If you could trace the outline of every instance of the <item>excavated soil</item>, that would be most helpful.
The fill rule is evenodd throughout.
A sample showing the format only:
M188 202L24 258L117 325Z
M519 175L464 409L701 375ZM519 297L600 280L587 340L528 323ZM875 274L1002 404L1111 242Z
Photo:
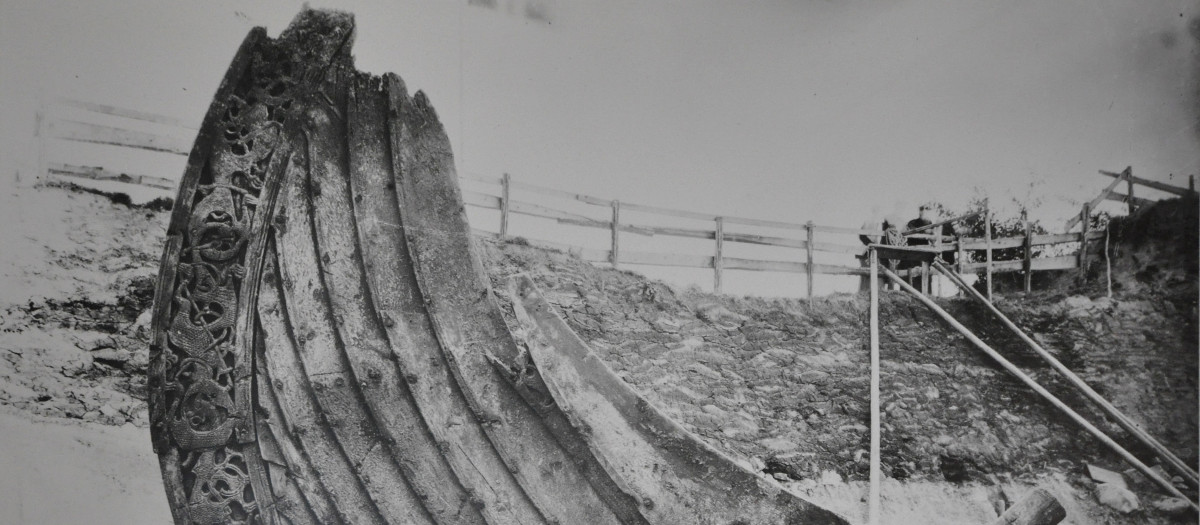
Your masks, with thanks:
M519 240L480 239L481 250L503 306L506 276L530 274L571 326L613 370L687 428L737 460L854 519L863 518L868 441L868 302L864 296L834 295L813 301L727 297L679 289L627 272L597 267L561 253L531 248ZM1149 507L1162 498L1158 490L1132 471L1126 473L1143 508L1124 515L1096 503L1085 464L1127 471L1120 459L1015 380L913 299L893 291L883 296L881 315L884 505L896 523L984 523L1035 485L1049 487L1068 508L1068 523L1170 523L1194 521L1196 516L1176 516ZM18 226L3 239L10 248L0 259L0 403L22 412L101 424L146 426L145 379L149 308L168 213L60 187L14 189L3 196L5 218ZM1030 295L1008 294L998 306L1111 401L1192 464L1197 462L1197 356L1195 291L1195 249L1189 270L1174 270L1181 262L1147 273L1147 262L1128 262L1129 255L1150 253L1145 245L1113 260L1130 268L1117 278L1123 284L1113 300L1091 284ZM995 347L1149 463L1154 459L1079 397L979 307L959 298L939 302Z

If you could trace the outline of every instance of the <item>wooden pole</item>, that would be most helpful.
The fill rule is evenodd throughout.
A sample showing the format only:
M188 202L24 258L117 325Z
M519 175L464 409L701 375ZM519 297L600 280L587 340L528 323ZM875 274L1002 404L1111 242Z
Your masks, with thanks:
M960 273L964 273L965 264L967 264L966 257L966 252L963 246L963 236L961 233L956 236L957 250L957 271Z
M48 180L48 173L46 155L46 140L47 142L45 118L47 118L46 105L44 96L39 91L38 98L38 104L35 116L35 122L36 126L35 131L38 143L37 148L38 161L37 172L34 178L35 181L44 180Z
M612 211L611 226L611 244L610 261L614 268L619 268L619 231L620 209L620 204L619 200L613 200L611 206Z
M1089 422L984 342L933 301L919 293L897 276L886 269L882 269L884 275L920 301L949 324L957 331L1019 380L1024 383L1074 421L1144 474L1164 488L1171 494L1186 501L1195 509L1200 511L1200 507L1181 492L1169 481L1165 479Z
M807 239L806 246L806 272L807 294L810 307L813 303L814 291L813 293L814 243L814 225L812 221L808 221L805 226Z
M870 294L871 298L870 309L870 416L871 420L870 433L870 462L869 477L870 481L868 519L869 525L878 525L880 521L880 481L881 477L880 456L880 430L879 343L879 274L878 253L873 249L869 249L870 277Z
M1172 465L1194 484L1200 481L1200 475L1122 412L1104 398L1073 372L1019 328L993 304L987 301L976 291L968 286L961 276L953 274L945 266L934 266L937 270L945 275L965 292L992 312L994 316L1054 369L1089 399L1098 405L1122 427L1156 452L1163 461Z
M722 293L723 248L723 217L719 216L715 218L715 254L713 262L714 272L714 293L718 294Z
M510 174L504 173L501 180L502 190L500 205L501 211L500 236L503 237L507 236L509 220L510 196Z
M1189 175L1188 186L1189 191L1195 192L1195 185L1194 180L1195 176L1193 175Z
M940 261L942 254L940 250L942 244L942 230L938 229L936 232L937 237L934 238L934 247L939 250L935 258ZM941 279L938 277L936 285L936 291L933 287L933 283L930 283L930 292L936 292L934 296L941 297ZM929 271L928 264L925 269L928 279L933 280L934 274Z
M1112 297L1112 289L1111 266L1109 251L1109 246L1111 223L1105 228L1105 239L1104 252L1106 272L1107 294L1106 296L1111 299Z
M984 203L985 211L985 245L986 259L985 268L987 297L989 301L993 300L993 282L992 259L992 251L991 244L992 240L991 227L992 216L990 212L989 202L986 198Z
M1134 190L1135 186L1132 175L1131 169L1127 169L1123 174L1127 182L1127 199L1128 213L1133 214L1136 208Z
M1023 263L1024 283L1024 293L1031 293L1031 283L1032 271L1031 267L1032 255L1032 238L1031 227L1027 217L1027 212L1023 209L1021 217L1024 229L1024 259Z
M1087 268L1088 242L1087 238L1090 228L1090 204L1085 202L1082 208L1080 217L1082 226L1080 236L1080 250L1078 258L1079 274L1081 278L1086 278Z
M1010 508L989 525L1056 525L1066 518L1066 511L1059 501L1044 488L1036 488Z

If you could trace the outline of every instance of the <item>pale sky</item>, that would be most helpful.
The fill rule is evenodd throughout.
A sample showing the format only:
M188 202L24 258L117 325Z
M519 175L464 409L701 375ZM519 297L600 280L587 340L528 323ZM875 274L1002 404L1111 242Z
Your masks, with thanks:
M311 4L348 10L357 14L356 58L359 69L401 74L411 90L426 90L446 125L460 172L499 176L609 198L727 215L843 226L860 225L871 207L936 200L961 209L972 195L987 193L1001 209L1015 197L1034 205L1033 215L1053 230L1110 181L1095 172L1133 166L1135 175L1180 185L1200 170L1200 3L1193 1L1022 0L733 2L704 0L570 2L562 0L367 1ZM38 95L62 95L199 121L241 38L256 24L276 36L300 8L299 2L34 1L0 0L0 174L35 172L34 110ZM178 178L183 161L89 146L61 153L80 163ZM802 277L737 274L725 277L727 290L739 292L803 291ZM709 271L673 272L680 280L710 285ZM605 232L579 241L602 248ZM659 240L633 239L649 247L663 246ZM527 221L530 232L554 233ZM830 281L828 291L850 284Z

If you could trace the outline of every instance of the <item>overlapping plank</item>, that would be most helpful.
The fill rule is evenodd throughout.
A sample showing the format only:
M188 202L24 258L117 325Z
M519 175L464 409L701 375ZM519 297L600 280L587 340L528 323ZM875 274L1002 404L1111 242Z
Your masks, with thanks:
M286 313L295 341L304 375L311 384L313 395L337 443L352 461L363 488L375 504L386 523L432 523L421 502L407 482L402 471L392 455L375 421L369 413L341 344L334 332L335 320L329 304L324 277L320 272L314 238L310 192L320 190L312 186L312 179L295 177L286 184L281 204L288 214L285 222L277 224L275 240ZM319 146L310 141L308 155L310 168L329 161Z
M422 420L441 447L441 451L463 485L472 495L489 523L542 523L542 518L489 441L478 419L472 416L469 407L448 368L419 292L404 237L395 188L389 134L402 134L400 114L408 100L403 84L398 77L389 74L385 79L385 100L362 94L363 86L357 84L347 113L351 125L350 146L350 176L359 245L369 289L367 294L383 325L391 353L395 358ZM376 125L372 115L388 115L386 128Z
M334 108L309 133L311 155L322 160L312 164L309 172L309 189L312 206L317 259L311 260L325 284L323 288L331 307L333 335L350 368L348 381L357 386L365 403L364 409L373 417L389 452L393 455L410 487L435 523L482 524L484 520L460 484L422 421L391 351L366 289L351 201L350 172L382 168L377 161L386 157L384 129L385 112L378 79L354 74L348 80L347 90L354 90L356 98L343 89L329 95Z
M639 518L627 494L615 486L577 437L579 433L559 413L537 412L516 389L502 377L493 362L520 370L518 352L490 295L479 258L473 253L472 240L454 170L448 139L423 93L417 92L411 105L404 110L401 134L391 136L399 204L409 250L423 298L446 359L473 412L530 498L548 520L564 523L613 524Z

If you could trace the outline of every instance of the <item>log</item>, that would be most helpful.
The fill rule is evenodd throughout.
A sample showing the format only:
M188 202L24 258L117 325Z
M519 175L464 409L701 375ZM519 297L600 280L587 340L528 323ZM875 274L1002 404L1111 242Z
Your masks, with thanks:
M1066 511L1059 501L1045 489L1037 488L1003 513L997 520L993 521L990 525L1056 525L1066 518Z

